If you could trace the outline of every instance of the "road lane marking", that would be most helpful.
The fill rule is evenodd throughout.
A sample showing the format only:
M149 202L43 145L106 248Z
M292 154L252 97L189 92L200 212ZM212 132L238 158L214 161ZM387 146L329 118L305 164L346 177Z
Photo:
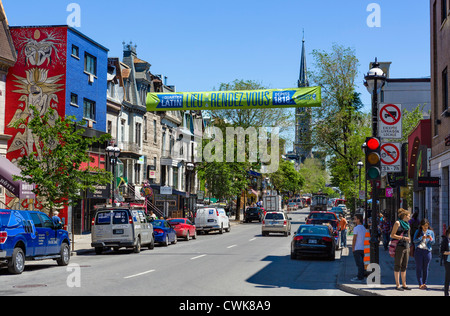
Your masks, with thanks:
M256 240L256 237L251 239L248 241L252 241Z
M147 271L133 275L125 277L123 278L126 279L127 279L143 275L156 271L154 270L150 270L148 271Z
M200 255L192 258L189 260L193 260L206 256L206 254L202 254L204 255Z
M229 249L237 246L238 245L232 245L230 246L226 247Z

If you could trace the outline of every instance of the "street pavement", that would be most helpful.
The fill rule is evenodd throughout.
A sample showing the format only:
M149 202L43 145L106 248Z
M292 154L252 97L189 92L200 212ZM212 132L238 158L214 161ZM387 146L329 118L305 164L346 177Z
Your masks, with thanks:
M35 262L27 262L24 273L20 275L9 275L6 269L0 269L0 295L91 296L122 296L142 295L149 296L185 296L199 300L203 297L247 297L254 296L270 298L275 297L308 296L352 296L338 288L336 282L340 266L340 250L336 254L336 260L332 261L316 258L305 258L301 260L291 260L290 255L290 246L292 235L287 237L280 235L261 236L261 223L240 223L234 222L230 232L222 234L214 233L199 236L194 240L187 241L179 240L177 244L166 247L156 245L153 250L143 249L138 255L127 249L122 249L117 252L109 251L96 255L90 244L90 235L75 236L74 254L68 267L59 267L51 260ZM296 231L299 225L304 222L309 210L305 209L291 214L292 220L292 232Z
M406 275L407 277L407 284L411 291L397 291L394 276L394 259L390 257L389 252L384 250L383 246L380 244L380 264L381 280L380 284L371 285L352 282L351 279L357 276L357 269L351 249L352 239L353 236L348 236L348 248L343 251L341 258L341 265L338 280L338 286L341 290L361 296L445 296L443 291L445 272L444 267L440 265L440 258L434 254L430 265L427 284L428 290L420 290L416 275L416 266L414 258L410 257ZM375 272L374 270L369 272Z
M396 290L393 269L394 263L387 250L386 252L381 244L380 249L380 261L381 283L374 285L356 283L351 281L357 274L357 270L351 250L352 240L353 236L349 234L347 243L348 247L341 250L340 258L339 273L337 279L337 287L343 291L353 294L363 296L444 296L443 287L445 274L444 267L440 265L440 259L435 254L430 264L428 279L428 290L421 290L419 288L416 276L415 259L410 257L407 272L407 285L413 290L400 292ZM90 234L85 235L76 235L75 239L73 256L91 253L95 250L90 246L91 240ZM235 221L231 221L233 227L243 223Z
M139 254L134 254L128 250L121 250L117 253L111 251L97 256L91 246L91 235L75 235L70 267L59 267L51 260L43 262L27 262L25 273L18 276L8 274L4 269L0 271L0 295L139 295L162 296L172 295L196 297L209 296L346 296L351 295L370 296L443 296L443 286L444 270L434 258L431 264L427 291L419 290L416 279L414 258L410 258L410 262L407 273L408 285L413 291L396 292L393 274L393 260L381 246L380 255L381 285L371 285L355 283L350 280L356 275L356 267L351 251L352 236L348 235L348 248L336 252L336 260L332 262L323 259L309 258L302 260L290 260L290 243L292 236L286 237L274 235L266 237L261 236L260 223L255 222L246 224L232 220L231 233L200 235L196 240L186 241L180 240L177 244L166 247L156 246L154 250L144 250ZM289 214L293 221L292 233L304 222L308 209ZM71 274L77 266L81 271L81 287L70 287Z

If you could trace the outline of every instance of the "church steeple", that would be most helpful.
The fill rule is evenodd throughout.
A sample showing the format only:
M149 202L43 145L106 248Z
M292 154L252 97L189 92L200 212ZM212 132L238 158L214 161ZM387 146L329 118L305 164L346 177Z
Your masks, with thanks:
M306 57L305 48L305 43L304 32L303 30L302 49L301 60L300 69L300 73L298 83L298 87L309 87L309 83L307 73Z

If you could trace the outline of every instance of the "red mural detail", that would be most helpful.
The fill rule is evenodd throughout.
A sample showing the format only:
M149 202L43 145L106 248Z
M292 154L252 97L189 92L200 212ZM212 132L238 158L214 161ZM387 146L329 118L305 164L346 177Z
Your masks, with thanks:
M67 27L26 27L24 28L11 28L11 35L19 57L14 67L10 68L7 76L6 93L5 124L5 134L12 136L8 143L7 158L15 164L23 156L36 151L41 156L40 146L28 128L27 123L32 114L30 105L36 106L42 116L51 108L56 110L58 116L65 116L65 93L67 46ZM8 206L14 209L20 203L15 196L7 198ZM15 122L21 122L18 128L14 128ZM38 201L35 207L42 207ZM58 119L55 115L53 120Z

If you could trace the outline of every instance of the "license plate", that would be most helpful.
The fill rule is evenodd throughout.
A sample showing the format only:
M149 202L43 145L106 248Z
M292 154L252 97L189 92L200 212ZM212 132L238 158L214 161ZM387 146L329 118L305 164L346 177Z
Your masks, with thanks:
M124 234L124 230L122 229L115 229L114 231L113 229L113 234Z
M309 243L312 244L317 244L317 240L313 239L309 239Z
M208 222L214 222L214 219L208 219Z

